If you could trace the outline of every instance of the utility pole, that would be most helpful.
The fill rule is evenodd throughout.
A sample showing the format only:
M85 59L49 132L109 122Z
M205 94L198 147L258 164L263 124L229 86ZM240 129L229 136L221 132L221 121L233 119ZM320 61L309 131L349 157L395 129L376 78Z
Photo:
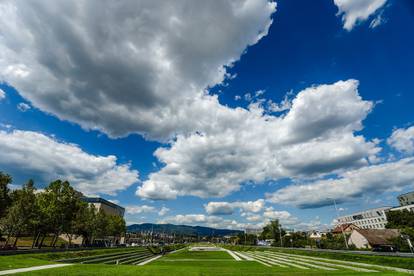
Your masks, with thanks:
M340 226L341 230L344 240L346 248L347 249L349 249L348 243L346 237L345 233L344 232L343 226L340 223L339 228ZM339 221L339 213L337 208L336 201L334 198L333 200L336 212L337 218L338 223Z

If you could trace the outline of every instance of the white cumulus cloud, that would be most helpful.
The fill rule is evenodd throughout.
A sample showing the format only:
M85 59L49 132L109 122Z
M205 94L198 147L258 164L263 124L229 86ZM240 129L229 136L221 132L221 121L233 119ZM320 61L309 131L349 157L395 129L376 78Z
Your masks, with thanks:
M240 201L234 202L210 202L204 206L204 207L206 211L209 215L229 215L234 213L236 209L240 209L241 211L248 212L256 213L261 211L264 207L265 202L263 199L259 199L255 201L251 201L241 202Z
M9 170L21 175L28 175L28 177L39 176L42 180L46 182L58 179L68 180L76 189L87 194L95 194L100 193L113 195L118 191L126 189L133 184L138 182L138 171L130 169L130 164L117 164L117 157L112 155L106 156L91 155L85 152L77 145L59 141L53 138L37 132L15 130L10 132L4 131L0 131L0 164L3 169Z
M240 108L232 109L221 106L215 101L217 113L211 113L216 120L205 131L186 136L181 135L168 147L162 147L156 150L155 155L165 166L150 176L137 191L138 196L154 199L171 199L183 195L192 195L202 197L221 197L238 190L243 183L255 182L259 183L269 180L276 180L287 177L309 177L348 168L360 167L368 164L368 158L376 155L379 151L376 142L366 141L363 136L355 135L354 132L362 129L362 122L373 107L372 102L362 100L358 93L358 82L354 80L347 80L328 85L313 86L300 92L292 102L292 106L287 114L279 116L265 115L260 105L251 106L249 110Z
M22 112L26 112L27 110L31 109L30 105L26 103L22 103L24 102L20 103L17 105L17 109Z
M4 99L5 99L6 95L7 94L3 91L5 90L0 89L0 101Z
M1 28L0 43L0 81L6 81L34 106L65 120L76 122L86 129L98 129L112 136L124 136L135 132L150 138L164 141L179 133L198 130L201 124L209 125L210 104L215 101L204 90L222 82L226 77L230 78L226 71L241 55L249 45L254 45L266 34L272 22L271 15L276 11L276 3L265 0L204 1L200 0L169 1L135 0L116 1L106 0L70 0L63 3L52 0L37 0L28 2L23 0L5 0L0 2L0 24Z
M387 143L392 147L401 152L408 154L414 154L414 126L412 126L405 129L402 128L394 130L391 136L387 139Z
M340 174L338 178L333 178L321 180L306 184L291 185L276 191L277 192L267 194L267 199L273 203L294 205L300 208L311 208L329 205L332 205L334 199L339 203L349 201L361 197L366 194L380 194L387 191L399 191L405 188L414 188L414 158L405 158L398 161L375 165L367 166L355 170L351 170Z
M157 209L153 206L143 205L130 205L125 207L127 215L128 214L136 214L149 213L157 211L155 210Z
M347 31L351 31L357 24L366 20L371 16L377 12L380 8L384 6L387 0L334 0L335 5L338 7L338 15L342 16L343 26ZM371 24L371 29L377 26L381 23L377 21L379 20L377 16Z

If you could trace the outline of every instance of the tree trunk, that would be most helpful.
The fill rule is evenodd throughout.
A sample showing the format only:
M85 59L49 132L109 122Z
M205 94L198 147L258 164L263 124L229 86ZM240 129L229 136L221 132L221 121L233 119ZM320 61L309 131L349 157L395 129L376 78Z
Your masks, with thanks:
M32 248L36 247L37 246L40 235L40 232L36 232L36 236L35 234L34 239L32 244Z
M56 247L56 243L58 239L59 233L55 233L53 239L52 238L52 243L51 244L54 249Z
M43 245L44 240L46 236L46 234L43 234L42 238L38 246L38 250L39 248L40 250Z
M19 233L17 233L15 237L15 241L14 242L13 247L16 247L19 235L21 234Z

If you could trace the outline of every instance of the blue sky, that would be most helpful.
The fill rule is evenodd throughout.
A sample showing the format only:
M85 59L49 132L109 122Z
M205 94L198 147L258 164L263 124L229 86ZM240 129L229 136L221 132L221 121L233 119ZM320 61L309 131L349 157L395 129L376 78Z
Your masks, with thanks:
M414 73L414 7L411 1L367 0L362 4L352 0L320 1L240 1L209 4L195 1L175 7L163 2L156 5L146 1L117 4L105 2L97 10L98 0L73 6L70 0L65 7L45 0L26 5L19 1L5 1L0 6L5 15L0 21L0 150L0 169L12 174L16 186L33 177L39 189L55 178L65 178L86 194L102 196L127 207L127 223L152 222L168 222L233 228L260 227L269 219L279 218L286 227L301 229L329 227L335 215L332 203L335 198L344 214L362 209L397 204L396 195L413 189L414 122L412 84ZM105 24L98 19L103 13L109 18Z

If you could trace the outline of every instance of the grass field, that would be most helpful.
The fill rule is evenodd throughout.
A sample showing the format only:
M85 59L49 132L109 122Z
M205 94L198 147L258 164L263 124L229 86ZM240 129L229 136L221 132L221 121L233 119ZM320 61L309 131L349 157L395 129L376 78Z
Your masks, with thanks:
M132 265L85 264L75 264L70 266L26 273L21 275L152 275L166 275L170 276L199 275L303 275L354 275L358 274L371 275L404 275L405 273L387 270L376 267L375 268L358 265L354 265L350 266L323 259L323 261L307 259L303 256L299 255L278 255L286 253L268 251L264 252L258 251L234 251L241 256L248 257L238 261L224 251L191 251L186 248L177 252L166 255L152 262L142 266ZM0 257L0 267L4 270L4 264L8 261L20 265L24 263L24 258L28 257L26 266L42 264L45 263L36 263L34 260L41 262L51 262L50 257L43 256L42 259L35 256L25 256L22 255L18 256ZM377 272L362 272L358 269L370 271L374 270ZM90 252L93 254L102 254L102 250L99 252ZM55 255L54 258L62 256ZM282 266L279 262L285 263ZM13 260L13 257L19 258Z
M269 250L277 252L288 253L292 253L300 255L318 257L348 261L362 262L366 263L399 267L414 270L414 258L403 258L395 256L380 256L364 255L348 253L319 252L315 251L308 251L289 249L270 248L265 248L245 246L227 246L226 248L233 250L239 251L264 250Z

